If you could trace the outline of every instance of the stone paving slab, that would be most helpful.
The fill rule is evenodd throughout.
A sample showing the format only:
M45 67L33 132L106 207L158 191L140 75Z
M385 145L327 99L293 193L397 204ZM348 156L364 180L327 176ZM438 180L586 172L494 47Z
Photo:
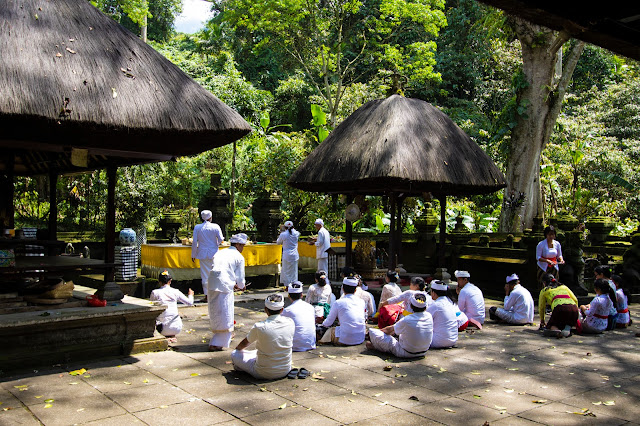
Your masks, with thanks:
M62 365L15 373L0 380L0 424L88 425L171 424L209 425L334 424L469 424L473 425L588 424L638 424L640 416L640 339L635 337L638 327L592 336L573 336L565 340L541 337L536 326L514 327L487 323L483 330L460 333L458 343L454 349L429 351L425 357L406 360L368 350L362 345L351 347L321 346L314 350L293 355L294 365L321 374L321 379L256 380L244 373L234 372L230 360L230 351L207 352L207 343L210 336L206 305L182 309L184 331L169 351ZM258 292L236 304L236 331L232 347L244 338L254 323L265 318L262 301L265 292ZM68 373L81 368L88 370L85 374L73 376ZM640 312L640 305L631 305L631 313ZM640 317L632 313L635 322L640 325Z

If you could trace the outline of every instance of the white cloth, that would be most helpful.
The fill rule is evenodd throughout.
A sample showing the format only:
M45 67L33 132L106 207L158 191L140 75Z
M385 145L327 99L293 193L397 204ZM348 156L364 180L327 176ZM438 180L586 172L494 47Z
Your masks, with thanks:
M235 285L243 289L245 285L244 269L245 261L241 253L237 250L235 246L232 246L227 249L220 251L214 258L212 269L208 282L209 286L209 292L233 292Z
M208 298L208 310L211 330L213 334L210 345L215 346L228 347L231 339L231 333L234 329L234 295L231 291L230 293L215 291L209 289ZM221 342L224 344L216 344L216 342ZM220 334L220 336L215 335Z
M256 342L256 351L232 351L232 361L235 368L250 373L256 378L267 379L275 379L285 377L291 369L292 359L292 347L295 330L295 325L293 319L278 315L271 315L265 320L254 324L247 337L249 343ZM239 352L245 352L241 357Z
M462 326L468 322L468 317L464 313L460 311L458 306L457 304L453 304L455 312L458 325L458 328L462 327Z
M628 299L621 288L616 290L617 306L617 313L618 315L616 319L616 323L621 324L628 324L630 320L630 315L628 311ZM619 311L627 310L627 312L621 312Z
M433 333L433 322L432 315L425 311L406 316L394 325L394 332L399 335L398 340L392 336L388 335L377 329L369 329L370 340L375 349L384 352L392 353L395 357L408 358L423 356L430 346L432 341Z
M410 290L406 290L399 295L391 297L387 300L388 304L397 304L402 303L405 310L413 314L413 310L410 303L411 297L415 294L424 294L426 301L426 308L434 302L430 295L423 291Z
M314 284L309 287L305 299L308 304L315 305L315 317L324 317L324 308L321 306L317 306L318 303L322 303L332 305L335 301L335 295L333 295L331 285L326 283L324 286L319 286L318 284Z
M319 259L328 258L327 250L331 247L330 239L330 235L326 228L321 227L318 232L318 236L315 243L316 249L316 258ZM320 268L317 270L324 270L328 272L326 268L324 269Z
M329 272L328 271L329 266L328 261L328 257L324 257L324 258L317 259L317 269L315 269L319 271L321 270Z
M293 351L298 352L308 351L316 348L316 334L315 311L314 307L308 303L302 300L296 300L284 309L281 315L292 319L295 324L295 332L293 340Z
M406 352L413 356L419 356L428 350L431 345L433 336L433 319L431 314L427 311L423 311L406 316L402 318L393 326L395 332L398 336L399 346Z
M389 282L383 286L381 294L379 306L382 302L388 301L389 298L401 295L402 291L400 287L394 282Z
M431 348L448 348L453 346L457 343L458 335L458 322L456 316L454 305L449 298L445 296L440 296L427 308L427 312L431 314L433 321L433 332Z
M526 288L519 284L517 284L511 292L510 295L505 297L504 302L504 308L498 308L496 311L496 315L503 320L512 324L522 324L533 323L535 308L533 299L530 293Z
M298 241L300 234L297 230L291 228L291 234L288 229L280 234L276 242L278 244L282 244L282 270L280 276L280 283L285 284L285 285L298 280L298 261L299 257L298 248Z
M469 281L461 290L458 297L458 306L461 312L465 313L468 317L477 321L481 324L483 324L485 320L485 309L484 298L481 290Z
M153 290L150 296L150 301L159 301L166 307L165 311L156 318L156 325L162 324L162 329L161 334L165 336L175 336L181 332L183 324L178 312L177 302L180 302L191 307L194 302L193 295L185 296L179 289L172 288L168 283L160 288Z
M365 319L374 315L376 311L375 304L375 300L371 294L360 287L357 287L355 293L352 293L357 297L361 299L365 302ZM341 290L340 298L344 297L345 293Z
M596 296L591 302L588 309L585 312L584 324L586 328L601 331L606 330L608 322L608 317L612 304L612 302L607 294L602 294ZM596 314L604 318L595 317Z
M203 292L204 295L208 295L208 282L209 278L212 268L213 263L213 259L208 258L206 259L199 259L201 277Z
M337 317L339 324L335 331L335 335L340 343L347 345L355 345L360 344L364 341L366 328L364 316L365 308L365 302L353 294L347 294L331 305L331 309L329 314L322 324L325 327L331 327Z
M207 221L195 226L193 232L192 252L191 257L195 259L210 259L214 257L218 250L219 245L224 241L221 229L217 224Z
M552 243L553 247L549 249L548 244L546 239L539 242L536 248L536 258L538 267L544 271L546 271L548 266L551 266L547 262L538 260L542 257L547 258L555 258L562 257L562 253L561 246L559 242L554 239ZM553 265L557 270L559 269L557 264Z

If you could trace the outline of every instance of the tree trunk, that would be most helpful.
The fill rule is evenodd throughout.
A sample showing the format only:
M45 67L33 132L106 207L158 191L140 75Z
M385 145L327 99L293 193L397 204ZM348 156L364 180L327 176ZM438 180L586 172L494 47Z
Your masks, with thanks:
M561 76L556 76L556 66L559 50L568 39L567 34L555 32L540 26L515 18L514 26L522 48L522 82L516 93L517 122L511 133L510 148L506 176L507 185L504 199L508 200L512 194L517 198L520 193L525 194L524 204L503 205L500 220L500 231L505 232L520 232L532 225L532 219L536 216L544 216L540 183L540 164L542 151L548 143L560 111L565 92L584 46L584 42L578 42L567 56Z
M144 43L147 43L147 38L148 20L146 14L143 19L143 24L141 27L141 38Z

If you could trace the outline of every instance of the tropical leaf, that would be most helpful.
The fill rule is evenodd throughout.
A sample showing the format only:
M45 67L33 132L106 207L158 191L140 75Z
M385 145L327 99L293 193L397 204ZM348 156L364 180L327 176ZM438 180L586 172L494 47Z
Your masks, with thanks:
M591 172L592 175L605 181L619 186L630 191L635 190L635 186L621 177L612 173L596 171Z

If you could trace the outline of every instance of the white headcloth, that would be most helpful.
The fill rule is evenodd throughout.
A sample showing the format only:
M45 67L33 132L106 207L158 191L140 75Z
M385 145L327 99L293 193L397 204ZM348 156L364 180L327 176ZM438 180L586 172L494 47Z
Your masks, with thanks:
M265 307L270 310L273 311L278 311L283 308L284 308L284 299L281 295L276 293L276 294L269 295L265 300ZM276 299L274 300L269 300L271 299Z
M204 210L201 212L201 216L202 220L208 220L212 218L212 212L209 210Z

